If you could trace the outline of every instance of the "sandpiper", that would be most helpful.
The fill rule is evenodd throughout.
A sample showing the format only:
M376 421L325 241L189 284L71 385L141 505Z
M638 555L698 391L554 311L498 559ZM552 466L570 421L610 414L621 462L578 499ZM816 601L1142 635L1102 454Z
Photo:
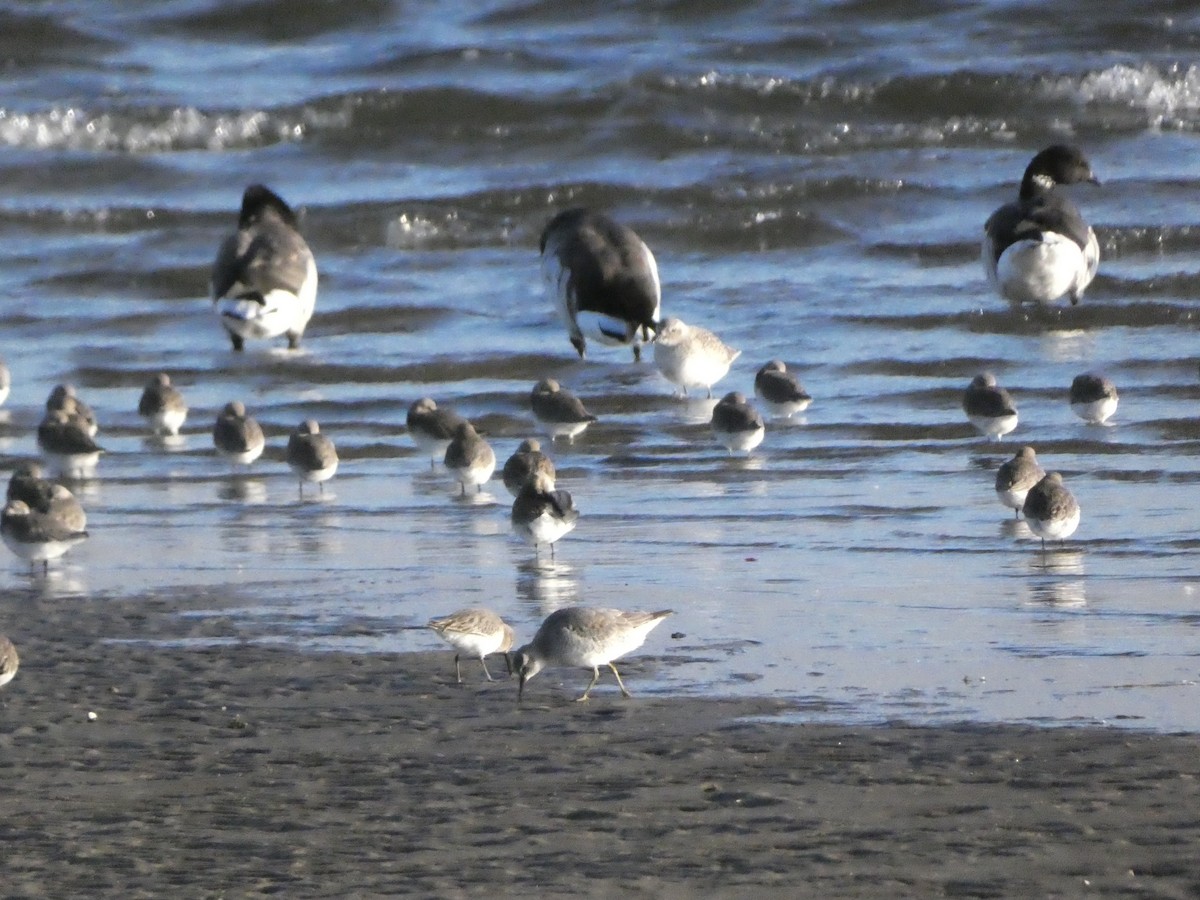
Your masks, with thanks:
M44 571L48 570L48 560L59 558L71 548L88 537L87 532L70 528L61 516L51 513L35 513L23 500L9 500L0 515L0 536L5 544L14 554L34 565L41 561Z
M525 439L506 462L502 470L502 480L509 491L515 498L527 480L535 473L544 473L553 481L556 476L555 467L549 456L542 452L540 442L535 439Z
M155 435L176 436L187 417L188 407L180 391L172 385L170 377L167 373L158 373L147 383L139 400L138 409L139 416L146 420Z
M771 360L758 371L755 378L755 394L773 416L789 417L808 408L812 399L794 374L787 371L785 363L780 360Z
M606 665L613 671L623 696L631 697L621 679L614 661L641 647L649 632L673 611L667 610L652 612L628 612L615 609L575 606L556 610L544 620L532 641L515 653L514 666L519 676L519 703L522 698L525 683L544 668L557 666L591 668L593 676L587 688L577 701L586 701L600 676L599 666Z
M68 397L63 400L61 407L47 412L38 427L37 442L47 461L53 465L62 478L89 478L94 472L100 456L105 451L93 439L90 424L85 416L76 412L74 399Z
M239 401L233 401L226 404L215 423L213 431L213 441L218 453L235 464L248 466L262 455L265 448L265 437L262 429L255 419L248 415L244 404Z
M712 332L697 326L690 326L677 318L668 318L661 323L654 341L654 356L656 365L665 378L687 395L688 388L705 388L708 398L712 397L711 387L728 373L730 366L742 351L730 349Z
M456 682L462 684L460 655L467 655L479 659L488 681L494 681L486 665L485 657L494 653L503 653L508 673L513 674L509 653L515 641L515 634L512 628L491 610L480 607L459 610L447 616L430 620L428 626L455 649Z
M535 417L550 433L552 441L561 436L567 437L569 442L573 442L574 437L584 431L597 417L589 413L580 399L569 390L564 388L555 379L543 379L534 386L531 395L531 405Z
M998 469L995 480L995 491L1000 502L1005 506L1014 510L1014 517L1019 518L1027 495L1030 489L1044 477L1045 473L1037 461L1034 447L1026 446L1019 449L1012 459L1002 464Z
M1070 387L1069 398L1072 411L1088 424L1104 424L1116 411L1119 400L1118 393L1115 385L1110 379L1094 373L1083 373L1074 378Z
M90 437L95 437L98 432L98 422L93 409L79 397L75 387L69 383L63 383L55 386L46 401L45 408L47 412L61 410L74 417L85 429Z
M656 262L650 250L634 231L603 215L581 208L572 208L556 214L545 227L540 240L542 271L547 294L557 311L579 356L584 357L588 337L606 345L627 345L632 347L635 361L640 359L640 343L649 339L659 320L661 291Z
M988 371L974 377L963 396L962 407L972 425L982 433L996 439L1014 430L1018 423L1017 407L1008 391L998 386L995 376Z
M981 257L987 277L1003 297L1015 303L1032 302L1049 305L1068 293L1072 305L1077 304L1096 274L1099 260L1099 246L1094 232L1071 201L1056 186L1085 182L1099 184L1089 163L1077 147L1054 144L1035 155L1025 170L1017 199L998 208L986 222Z
M763 418L742 393L734 391L727 394L714 406L711 421L711 426L714 436L730 453L751 451L761 443L766 433Z
M1078 502L1069 490L1064 486L1061 474L1052 471L1030 489L1023 504L1023 512L1030 530L1041 539L1044 551L1046 540L1064 540L1075 532L1080 522L1081 511Z
M87 517L83 507L69 489L54 481L43 478L42 468L35 462L26 462L18 465L9 480L6 501L20 500L26 503L33 512L52 515L60 519L68 529L78 532L86 530Z
M19 667L19 657L15 646L7 636L0 634L0 686L3 686L13 680Z
M453 438L455 429L466 420L449 409L439 408L432 398L421 398L414 402L408 410L406 423L409 435L418 449L429 455L432 469L438 461L443 460L448 446Z
M323 483L333 477L338 467L339 460L333 441L320 431L319 424L313 418L302 422L289 439L286 451L286 460L290 468L299 478L299 488L301 499L303 495L303 487L306 482L318 484L319 490L323 495Z
M467 486L477 486L477 493L493 473L496 463L495 453L490 445L478 435L473 425L467 421L462 421L456 428L444 456L444 464L452 473L461 486L461 494L465 495Z
M268 339L286 334L289 349L295 349L314 311L317 289L318 275L314 257L299 230L297 217L287 203L265 186L256 184L246 188L243 195L237 230L226 238L220 246L212 267L210 289L216 311L235 351L242 351L246 339Z
M569 492L556 489L553 477L543 471L532 475L524 484L516 496L511 511L512 530L534 547L536 553L541 544L549 544L553 558L555 542L576 527L579 516Z

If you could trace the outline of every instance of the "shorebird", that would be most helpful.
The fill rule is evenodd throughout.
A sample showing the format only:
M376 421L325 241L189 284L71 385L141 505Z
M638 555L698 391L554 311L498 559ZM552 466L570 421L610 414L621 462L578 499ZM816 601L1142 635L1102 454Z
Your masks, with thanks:
M988 371L974 377L963 396L962 407L972 425L984 435L997 439L1014 430L1018 423L1018 414L1016 405L1008 391L998 386L995 376Z
M7 636L0 634L0 688L13 680L19 667L19 657L15 646Z
M549 544L553 558L555 542L575 528L579 516L569 492L555 489L554 477L544 472L534 474L526 481L517 494L511 509L511 520L513 531L534 547L536 553L541 544Z
M439 408L432 398L421 398L414 402L408 410L406 423L409 435L419 450L428 454L432 468L445 457L446 450L454 436L455 429L466 420L450 410Z
M461 486L461 495L465 495L468 485L476 486L478 492L483 484L490 478L495 469L496 459L493 449L476 431L471 422L463 421L456 428L444 456L444 465L449 469Z
M574 437L584 431L597 417L589 413L580 399L570 391L564 388L555 379L543 379L534 386L531 395L531 404L535 419L548 430L552 441L561 436L567 437L569 442L573 442Z
M554 464L548 455L542 452L540 442L535 439L528 439L523 441L506 462L502 470L503 484L515 498L527 480L536 473L544 473L553 481L556 475Z
M45 457L64 478L87 478L93 474L103 449L93 440L92 433L94 422L90 425L86 416L75 412L76 404L74 398L66 397L59 408L48 411L38 426L37 442Z
M1069 395L1071 410L1088 424L1103 424L1117 409L1119 398L1115 384L1107 378L1094 373L1083 373L1073 379Z
M213 441L218 453L235 464L248 466L262 455L265 448L265 437L262 429L255 419L248 415L244 404L239 401L233 401L226 404L215 423L213 431Z
M697 326L690 326L677 318L668 318L661 323L654 341L654 356L656 365L665 378L680 389L685 397L689 388L705 388L708 398L712 397L711 387L727 374L732 363L742 352L728 347L712 332Z
M317 289L318 275L314 257L299 230L297 217L285 201L265 186L255 183L245 189L236 230L221 243L212 267L210 287L215 309L235 351L242 351L246 339L269 339L286 334L289 348L295 350L314 311Z
M1000 466L995 477L995 490L998 498L1003 505L1014 510L1014 517L1019 519L1028 491L1044 477L1045 473L1037 461L1034 447L1024 445L1011 459Z
M584 357L588 337L606 345L627 345L632 347L635 361L640 359L640 343L650 339L650 332L658 327L661 291L657 267L653 254L635 232L605 216L582 208L573 208L560 212L549 221L540 238L541 264L547 295L555 307L579 356Z
M761 443L765 434L764 419L741 392L729 392L714 406L711 422L711 427L715 437L730 453L751 451Z
M1080 522L1081 512L1078 502L1069 490L1064 486L1061 474L1053 471L1041 479L1028 493L1023 505L1023 512L1031 531L1042 540L1043 552L1046 540L1064 540L1075 532Z
M627 698L631 696L621 680L615 661L641 647L650 631L674 611L630 612L615 609L575 606L556 610L544 620L532 641L515 653L514 666L519 676L518 702L522 700L525 683L546 667L578 667L592 669L592 680L577 702L586 701L600 676L599 666L606 665L612 670L622 693Z
M287 464L299 478L299 488L301 499L303 495L303 487L306 482L318 484L319 490L323 495L323 483L333 477L338 467L339 460L333 441L321 432L319 425L315 420L309 419L302 422L296 431L289 438L286 453Z
M158 435L177 436L187 416L188 408L182 394L172 385L170 377L167 373L158 373L147 383L139 400L138 413L150 426L154 434Z
M6 501L21 500L35 513L49 514L60 519L67 528L76 532L85 531L87 522L86 514L78 500L68 488L56 482L42 477L42 469L37 463L25 462L17 466L10 478L7 490Z
M462 684L460 656L465 655L478 658L488 681L494 681L486 665L485 657L494 653L503 653L508 673L513 674L509 653L515 641L515 634L512 628L495 613L486 608L476 607L459 610L447 616L430 620L428 626L455 649L456 682Z
M47 571L49 560L59 558L71 548L88 537L87 532L71 528L60 515L33 512L23 500L9 500L0 515L0 536L7 547L18 557L27 561L33 566L40 562L43 566L43 571Z
M779 360L771 360L758 371L755 378L755 394L773 416L789 417L808 408L812 399L794 374L787 371L784 363Z
M1096 273L1099 260L1099 246L1094 232L1071 201L1056 186L1084 182L1099 184L1088 161L1076 147L1054 144L1035 155L1025 171L1017 199L998 208L986 222L981 256L987 277L1003 297L1015 303L1032 302L1049 305L1068 293L1072 305L1077 304Z
M74 417L84 428L90 437L95 437L98 432L98 422L94 412L90 406L80 399L74 386L68 382L54 386L44 406L47 412L51 412L61 410Z

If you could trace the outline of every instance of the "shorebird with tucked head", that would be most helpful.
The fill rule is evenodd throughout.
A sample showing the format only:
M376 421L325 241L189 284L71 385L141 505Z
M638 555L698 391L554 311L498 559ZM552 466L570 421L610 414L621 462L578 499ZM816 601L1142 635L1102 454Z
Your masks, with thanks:
M139 400L138 409L139 416L146 420L155 435L176 436L187 417L188 407L181 392L172 385L170 377L167 373L158 373L147 383Z
M556 476L555 468L552 459L541 451L541 443L535 439L525 439L505 463L502 472L502 480L509 492L516 498L524 484L535 474L544 473L553 482Z
M485 657L495 653L503 653L508 673L513 674L509 653L515 641L515 631L493 611L480 607L461 609L447 616L429 620L428 626L455 649L456 682L462 684L460 656L465 655L478 659L488 681L494 681L486 665Z
M1052 472L1043 477L1028 493L1022 508L1030 530L1042 540L1043 552L1046 540L1064 540L1075 532L1080 524L1081 510L1076 498L1065 486L1060 473Z
M57 482L43 478L42 468L34 462L19 463L10 478L7 490L6 501L21 500L35 513L48 514L58 518L70 531L81 532L86 529L87 519L84 509L71 491Z
M221 243L212 267L210 289L215 309L235 351L242 351L246 339L268 339L286 334L290 350L297 347L315 308L318 274L313 254L301 234L297 216L283 199L262 184L255 184L245 188L236 230Z
M1118 393L1115 385L1110 379L1094 373L1083 373L1073 379L1069 393L1069 400L1072 411L1085 422L1092 424L1104 424L1116 411L1119 401Z
M105 451L93 439L94 417L90 423L86 416L76 412L76 401L70 397L65 397L60 408L48 410L37 429L37 443L45 458L63 477L68 479L87 478L94 474L100 455Z
M545 472L538 472L529 477L515 497L511 512L511 521L514 532L534 547L536 554L541 544L549 544L553 558L555 542L576 527L579 516L569 492L556 489L553 477Z
M556 214L546 226L540 238L541 266L547 294L557 311L579 356L584 358L588 338L606 345L631 346L635 361L640 359L640 343L649 340L659 321L661 292L656 262L649 248L633 230L601 214L582 208L572 208Z
M452 439L448 445L443 460L445 467L449 469L461 486L461 495L465 495L468 486L475 486L478 492L482 490L482 484L489 480L494 471L496 463L494 449L477 433L471 422L463 420L456 428Z
M576 702L586 701L600 676L599 666L606 665L612 670L623 696L630 698L614 662L641 647L650 631L671 613L671 609L652 612L628 612L616 609L575 606L556 610L544 620L531 642L517 650L514 659L514 668L519 676L518 702L522 700L525 683L546 667L578 667L592 670L592 680Z
M458 426L468 420L448 409L440 408L432 398L420 398L410 406L407 415L406 425L410 437L419 450L429 455L432 469L442 460Z
M761 415L742 393L734 391L727 394L714 406L711 421L711 427L715 437L728 451L731 455L736 452L744 452L748 453L761 443L765 435L765 425Z
M262 428L254 418L248 415L245 405L239 401L231 401L225 406L215 422L213 433L213 442L218 453L236 465L248 466L261 456L265 448L265 438Z
M74 546L88 537L87 531L72 529L61 515L34 512L23 500L8 500L0 517L0 536L5 544L13 553L33 566L40 562L46 572L50 560L59 558Z
M981 257L988 280L1005 298L1014 303L1030 302L1047 305L1068 294L1072 305L1077 304L1096 274L1100 254L1095 232L1068 197L1057 186L1084 182L1099 184L1089 163L1076 146L1053 145L1038 153L1026 167L1017 199L998 208L986 222Z
M51 412L61 410L72 416L84 429L90 437L95 437L98 432L98 421L92 408L80 398L74 385L65 383L54 386L45 404L46 411Z
M1024 446L1011 459L1000 466L997 472L994 484L996 495L1003 505L1014 510L1014 517L1019 518L1028 492L1044 477L1045 473L1037 461L1034 447Z
M302 422L296 431L290 436L286 450L286 461L293 472L298 476L300 495L303 499L303 487L306 482L318 484L319 490L323 495L323 483L334 476L338 466L339 460L334 443L329 437L322 433L316 420L309 419Z
M682 391L685 398L689 388L705 388L708 398L712 397L711 387L727 374L733 362L742 353L727 346L712 332L697 326L691 326L676 318L668 318L661 323L654 341L654 356L656 365L665 378Z
M995 439L999 438L1015 429L1018 423L1018 414L1016 405L1008 391L1000 387L994 375L988 371L975 376L963 394L962 407L968 419L975 428L983 434Z
M755 378L755 394L772 415L789 418L796 413L806 411L812 399L794 374L787 371L785 363L780 360L771 360L758 371Z
M564 388L555 379L543 379L534 386L531 395L531 404L535 419L549 431L552 441L561 436L567 437L569 442L573 442L575 436L583 432L597 417L588 412L583 403L574 393Z

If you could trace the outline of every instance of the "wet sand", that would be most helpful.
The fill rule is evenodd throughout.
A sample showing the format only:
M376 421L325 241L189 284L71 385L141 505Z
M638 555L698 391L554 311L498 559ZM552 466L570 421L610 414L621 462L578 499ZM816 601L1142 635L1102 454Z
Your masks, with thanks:
M476 665L464 664L465 687L454 685L452 653L387 655L308 653L241 642L228 619L176 617L180 598L110 601L27 600L9 603L3 624L22 652L22 669L0 696L0 762L4 896L247 896L729 896L978 897L1051 896L1187 897L1200 892L1193 851L1200 841L1197 737L1092 729L858 727L768 724L759 718L793 710L781 701L636 696L640 675L659 663L651 656L633 658L622 668L636 699L623 701L607 678L588 705L570 701L587 681L583 672L547 671L531 682L525 708L515 706L515 682L484 683ZM233 642L223 647L164 649L135 641L221 637ZM195 599L196 608L213 608L212 596Z

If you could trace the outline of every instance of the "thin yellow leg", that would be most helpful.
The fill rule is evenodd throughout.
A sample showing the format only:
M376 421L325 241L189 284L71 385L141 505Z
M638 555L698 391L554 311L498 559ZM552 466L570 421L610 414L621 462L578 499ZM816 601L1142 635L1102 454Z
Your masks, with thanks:
M576 702L586 702L589 698L590 691L598 681L600 674L598 667L593 667L593 677L583 695L576 699Z
M631 698L632 696L625 687L618 672L614 662L609 662L608 664L616 677L620 689L624 697Z

